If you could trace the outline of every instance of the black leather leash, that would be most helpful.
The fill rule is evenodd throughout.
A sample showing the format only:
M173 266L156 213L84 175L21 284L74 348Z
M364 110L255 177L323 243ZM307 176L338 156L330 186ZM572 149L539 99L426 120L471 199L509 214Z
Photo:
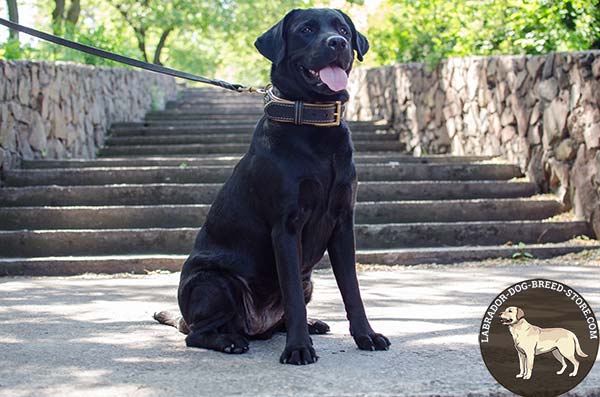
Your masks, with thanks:
M311 103L299 101L292 101L277 97L270 86L260 88L231 83L216 79L210 79L158 65L145 62L79 43L40 31L0 18L0 24L12 29L38 38L47 41L82 52L139 68L188 80L199 82L238 92L264 94L264 108L266 116L272 120L285 123L292 123L296 125L313 125L323 127L339 126L344 108L341 101L320 103Z
M262 94L265 92L263 88L259 88L235 84L216 79L210 79L184 72L154 64L148 63L100 49L79 43L40 31L0 18L0 24L12 29L38 38L47 41L85 53L154 72L168 75L184 79L203 83L238 92L257 93Z

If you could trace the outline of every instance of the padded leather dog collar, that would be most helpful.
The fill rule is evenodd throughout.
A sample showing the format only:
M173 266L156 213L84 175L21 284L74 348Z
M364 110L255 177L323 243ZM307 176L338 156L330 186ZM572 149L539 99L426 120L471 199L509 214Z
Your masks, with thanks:
M265 92L264 97L264 111L266 116L271 120L298 125L311 125L325 127L340 126L344 105L341 101L312 103L301 101L292 101L278 97L273 92L273 87L269 87Z

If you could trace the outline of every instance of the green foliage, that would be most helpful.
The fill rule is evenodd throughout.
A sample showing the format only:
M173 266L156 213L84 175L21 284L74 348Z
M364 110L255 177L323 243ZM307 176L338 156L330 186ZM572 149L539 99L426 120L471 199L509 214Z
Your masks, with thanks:
M535 257L532 253L527 252L525 243L521 242L520 241L517 247L517 251L512 255L512 259L525 261L530 260L535 258Z
M20 59L24 58L24 54L26 53L26 49L22 48L18 40L9 39L5 42L0 44L0 58L7 59Z
M434 66L442 57L455 56L525 53L538 54L554 51L581 50L600 47L600 0L349 0L342 2L307 0L283 0L278 2L259 0L84 0L77 25L65 21L60 33L68 38L138 59L146 59L196 74L252 85L268 83L269 63L254 48L253 41L291 9L334 4L350 12L357 24L368 25L362 31L369 38L372 50L366 57L367 65L374 66L396 62L426 61ZM70 61L89 64L115 66L115 63L43 42L32 45L21 34L21 45L13 39L0 44L0 57L10 59L36 59ZM55 0L29 0L34 2L38 14L35 27L47 31L52 31L52 12Z
M151 110L154 111L160 110L165 108L166 99L165 98L165 94L163 90L159 87L157 86L152 86L150 90L151 102Z
M384 0L378 11L370 16L368 35L372 44L376 64L399 62L425 61L434 64L443 57L453 56L504 54L540 54L554 51L585 50L597 46L600 33L599 0L408 0Z

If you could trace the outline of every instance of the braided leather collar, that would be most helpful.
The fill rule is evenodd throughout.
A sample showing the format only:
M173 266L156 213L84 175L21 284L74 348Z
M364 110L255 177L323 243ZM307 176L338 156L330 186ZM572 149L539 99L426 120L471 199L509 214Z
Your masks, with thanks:
M342 115L345 106L341 101L312 103L300 101L292 101L278 97L273 92L273 87L269 87L265 92L264 97L264 110L266 117L271 120L298 125L311 125L325 127L340 126Z

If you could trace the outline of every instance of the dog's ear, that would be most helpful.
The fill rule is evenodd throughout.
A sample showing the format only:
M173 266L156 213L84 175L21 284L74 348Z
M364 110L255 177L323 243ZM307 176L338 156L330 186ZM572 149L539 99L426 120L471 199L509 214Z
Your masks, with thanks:
M259 37L257 39L254 44L260 53L272 62L272 63L277 64L281 63L285 57L286 48L285 37L286 28L293 14L299 10L295 9L287 13L284 18Z
M349 26L351 30L352 38L352 45L355 50L357 54L357 58L359 61L363 61L363 57L368 51L370 47L367 38L359 32L356 29L352 21L349 16L342 11L338 9L337 11L342 15L346 22Z
M519 308L517 308L517 313L516 317L517 321L525 317L525 313L524 313L523 309Z

